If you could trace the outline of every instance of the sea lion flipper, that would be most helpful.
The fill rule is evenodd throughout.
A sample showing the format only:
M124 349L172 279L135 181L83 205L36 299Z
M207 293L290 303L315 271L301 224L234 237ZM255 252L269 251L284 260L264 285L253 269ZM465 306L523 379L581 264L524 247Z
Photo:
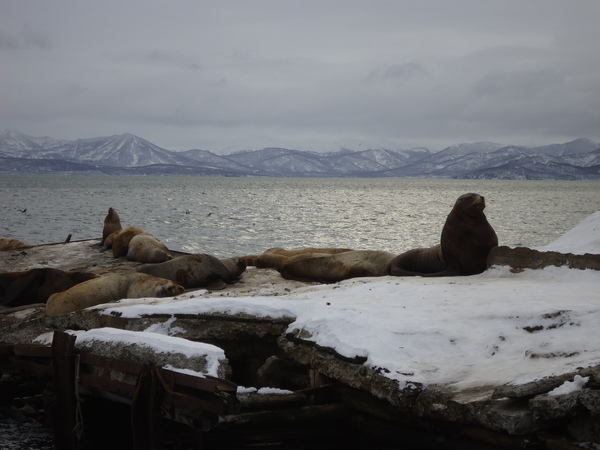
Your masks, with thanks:
M226 288L227 287L227 283L226 283L221 279L216 279L207 285L207 289L210 290L222 290Z

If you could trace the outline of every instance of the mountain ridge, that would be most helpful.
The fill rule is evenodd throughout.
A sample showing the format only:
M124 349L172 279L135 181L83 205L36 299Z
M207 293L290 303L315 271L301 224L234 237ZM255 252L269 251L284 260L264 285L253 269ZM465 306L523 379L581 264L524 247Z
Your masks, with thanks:
M425 148L393 150L384 148L370 148L363 150L344 149L328 153L272 147L259 150L241 150L222 156L207 150L193 149L177 152L162 148L138 136L129 133L95 138L82 138L72 141L55 139L47 136L35 137L11 130L0 132L0 174L28 173L97 174L129 174L184 175L306 177L391 177L491 179L600 179L600 144L584 137L564 143L532 147L500 144L486 141L451 145L435 153Z

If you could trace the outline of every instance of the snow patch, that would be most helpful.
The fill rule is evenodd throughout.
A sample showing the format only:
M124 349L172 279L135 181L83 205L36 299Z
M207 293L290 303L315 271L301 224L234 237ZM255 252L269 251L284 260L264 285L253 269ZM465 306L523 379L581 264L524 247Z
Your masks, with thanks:
M576 375L573 381L567 381L560 386L549 392L548 395L552 396L556 396L565 395L572 393L577 392L583 389L589 380L589 377L583 377Z
M586 218L572 229L548 245L535 249L541 251L554 251L563 253L582 254L590 253L593 254L600 254L600 210Z

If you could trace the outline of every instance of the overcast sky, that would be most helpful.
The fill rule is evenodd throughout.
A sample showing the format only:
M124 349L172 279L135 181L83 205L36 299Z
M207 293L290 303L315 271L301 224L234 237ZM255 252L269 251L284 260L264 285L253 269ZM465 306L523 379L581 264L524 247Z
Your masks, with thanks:
M172 151L198 148L219 151L270 146L333 151L339 141L401 148L424 146L437 150L456 143L487 140L505 144L540 145L586 137L600 142L600 2L596 0L472 0L368 0L166 1L146 0L64 1L0 0L0 129L8 128L35 136L50 136L61 139L106 136L130 132Z

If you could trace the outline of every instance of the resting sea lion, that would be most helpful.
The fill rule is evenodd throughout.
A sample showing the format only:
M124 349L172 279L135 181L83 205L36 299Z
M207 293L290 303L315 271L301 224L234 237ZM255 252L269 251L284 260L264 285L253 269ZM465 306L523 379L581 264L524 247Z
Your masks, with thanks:
M129 226L124 229L120 231L113 232L108 238L112 240L112 251L115 258L119 257L123 257L127 255L129 244L132 238L137 235L145 232L138 227L133 226Z
M114 232L122 230L120 219L118 214L113 208L109 208L108 213L104 220L103 231L102 237L101 244L104 244L108 236Z
M490 250L498 245L497 235L484 214L485 202L484 197L475 193L470 193L459 196L444 225L441 236L441 244L431 248L419 249L414 249L397 256L390 264L390 274L400 276L409 276L414 275L435 276L471 275L480 273L487 269L487 258Z
M29 246L26 244L20 241L20 240L8 238L0 238L0 251L5 250L9 250L17 248Z
M131 240L130 240L126 257L129 260L144 263L159 263L170 260L172 259L172 255L167 247L152 235L145 233L135 235Z
M335 282L356 277L388 276L389 264L396 255L385 251L360 250L354 250L330 254L316 253L300 254L289 258L278 270L284 278L305 281Z
M289 258L305 254L316 254L329 255L351 251L353 249L327 248L310 248L287 250L277 247L266 250L256 258L255 263L256 266L262 268L274 268L279 270L289 259Z
M225 282L229 283L239 278L242 273L246 270L248 264L246 257L236 257L234 258L229 258L221 259L220 261L225 267L232 277L230 281Z
M67 290L51 295L46 304L46 314L50 316L63 315L78 310L101 304L115 301L126 298L159 297L170 297L183 293L184 288L172 281L141 273L130 273L128 274L108 274L76 285Z
M205 254L196 254L192 255L185 255L163 263L146 265L140 268L138 272L144 273L165 278L173 281L181 285L185 288L193 288L206 287L212 289L221 289L225 288L227 283L231 283L237 279L246 268L246 262L241 258L232 258L221 260L213 256Z
M53 268L37 268L32 270L4 273L0 273L0 305L13 307L38 303L45 303L50 295L66 290L77 284L97 277L98 275L85 272L80 272L64 271Z

